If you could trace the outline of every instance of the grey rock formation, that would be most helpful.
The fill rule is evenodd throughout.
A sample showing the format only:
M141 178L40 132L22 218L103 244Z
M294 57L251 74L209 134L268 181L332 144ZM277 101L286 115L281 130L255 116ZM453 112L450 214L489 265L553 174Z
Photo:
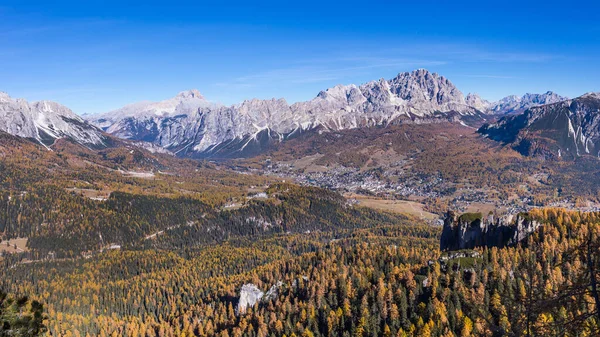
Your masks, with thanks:
M278 281L278 282L270 287L266 294L259 289L256 285L250 283L243 285L240 291L240 296L237 308L237 314L244 314L249 307L253 307L256 303L270 301L276 298L278 294L279 290L283 285L282 281Z
M7 94L0 91L0 130L16 136L35 140L46 146L53 144L56 139L63 138L68 138L82 145L93 147L104 147L108 140L101 130L83 120L83 119L64 106L55 102L47 101L40 101L30 103L23 99L13 99Z
M241 314L245 313L248 307L253 307L257 303L263 298L264 294L256 285L252 284L246 284L242 286L240 292L240 296L237 308L237 313Z
M524 240L542 224L527 217L527 214L519 214L513 219L510 217L495 220L493 215L489 215L485 218L479 213L467 213L459 216L453 212L449 211L444 220L443 232L440 241L440 249L444 251L449 250L472 249L476 247L504 247L514 245Z
M279 290L283 285L284 284L280 281L279 280L276 284L272 285L270 289L267 292L264 297L264 301L269 301L274 299L277 298Z
M504 117L494 124L486 124L480 128L479 132L494 140L508 144L525 155L538 156L546 158L574 158L585 155L590 155L600 157L600 93L589 93L577 98L528 109L523 114Z

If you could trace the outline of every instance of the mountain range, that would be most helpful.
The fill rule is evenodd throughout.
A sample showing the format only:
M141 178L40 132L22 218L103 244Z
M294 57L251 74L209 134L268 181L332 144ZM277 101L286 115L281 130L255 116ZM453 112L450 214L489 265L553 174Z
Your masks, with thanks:
M529 94L522 97L511 96L493 104L472 93L466 96L447 78L420 68L412 72L404 72L389 80L382 79L359 85L339 85L320 92L314 99L289 105L284 99L258 100L248 100L236 105L228 106L210 103L196 90L182 92L173 98L155 103L147 102L135 103L107 113L88 117L91 123L118 137L154 143L181 156L205 158L242 157L264 150L271 143L293 137L305 131L315 129L338 130L372 126L384 126L393 123L428 123L442 121L457 121L471 125L480 125L493 113L507 113L532 106L565 98L551 92L533 95Z
M568 99L567 97L561 96L551 91L549 91L543 94L532 94L528 93L520 97L514 95L508 96L488 106L488 111L499 114L520 113L531 107L561 102Z
M543 94L526 94L521 97L509 96L495 102L488 101L475 94L465 95L447 78L423 69L401 73L389 80L381 79L358 85L338 85L321 92L312 100L290 104L283 99L260 100L254 99L230 106L211 102L195 90L184 91L172 98L158 102L145 101L131 104L110 112L80 117L67 108L55 102L43 101L30 103L22 99L14 99L0 92L0 131L35 140L49 147L57 138L68 138L87 147L104 147L110 145L111 136L130 140L142 145L146 144L154 149L163 149L181 157L202 158L230 158L245 157L260 153L274 144L309 131L336 131L366 127L384 127L391 124L453 122L476 127L485 126L479 131L491 138L505 143L517 141L507 136L517 136L522 114L532 116L549 107L573 101L550 91ZM580 142L562 151L578 154L591 153L590 144L596 140L589 129L596 124L573 130L579 139L585 139L586 145ZM497 124L485 124L500 118Z

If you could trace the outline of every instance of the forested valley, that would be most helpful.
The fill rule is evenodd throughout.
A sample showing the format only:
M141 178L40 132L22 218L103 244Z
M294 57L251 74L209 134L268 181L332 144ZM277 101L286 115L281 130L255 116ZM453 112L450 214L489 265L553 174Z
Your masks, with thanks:
M0 297L0 336L17 331L23 336L261 336L596 336L600 335L597 281L600 276L600 213L585 213L554 208L534 209L525 215L544 224L524 242L512 247L477 248L468 251L440 252L441 228L410 216L357 206L336 192L298 185L273 178L236 173L213 163L192 162L132 149L117 149L94 152L66 143L51 152L5 135L1 152L0 232L6 242L1 259L0 289L4 290ZM244 309L239 308L241 292L244 285L253 285L265 295ZM11 240L27 238L27 245L11 253Z

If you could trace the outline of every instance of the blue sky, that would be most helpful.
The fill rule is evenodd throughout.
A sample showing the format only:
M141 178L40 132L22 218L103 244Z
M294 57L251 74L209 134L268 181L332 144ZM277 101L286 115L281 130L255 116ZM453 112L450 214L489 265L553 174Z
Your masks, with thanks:
M275 2L175 1L166 5L152 2L74 1L19 1L5 0L0 3L0 91L31 100L49 99L61 102L80 114L105 112L135 101L166 99L183 90L197 88L208 100L230 104L253 98L284 98L291 102L312 99L319 91L337 84L361 83L380 78L392 78L399 72L425 68L446 76L465 93L476 92L488 99L497 99L507 95L552 90L571 97L590 91L600 91L600 24L597 18L600 6L592 2L524 1L515 2L403 1L279 1Z

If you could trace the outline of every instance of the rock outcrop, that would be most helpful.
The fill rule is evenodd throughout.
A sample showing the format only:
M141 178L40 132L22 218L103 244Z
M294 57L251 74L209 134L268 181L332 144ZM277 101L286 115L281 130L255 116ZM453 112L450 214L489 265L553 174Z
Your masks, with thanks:
M525 213L521 213L514 216L496 219L491 214L484 218L481 213L466 213L459 216L450 210L446 215L444 222L442 234L440 242L440 250L447 251L465 249L472 249L478 247L504 247L514 245L524 240L540 226L540 223L530 218Z
M274 299L277 298L279 292L279 288L283 286L283 282L279 281L274 285L272 285L265 295L264 298L265 301L269 301Z
M267 302L277 298L280 289L283 285L282 281L278 281L277 283L271 286L269 290L265 293L259 289L256 285L250 283L243 285L240 291L240 297L238 302L237 311L238 314L244 314L248 308L253 307L256 303L263 302Z
M256 285L252 284L246 284L242 286L240 292L240 296L237 308L237 313L241 314L245 313L248 307L252 307L263 298L264 294Z

